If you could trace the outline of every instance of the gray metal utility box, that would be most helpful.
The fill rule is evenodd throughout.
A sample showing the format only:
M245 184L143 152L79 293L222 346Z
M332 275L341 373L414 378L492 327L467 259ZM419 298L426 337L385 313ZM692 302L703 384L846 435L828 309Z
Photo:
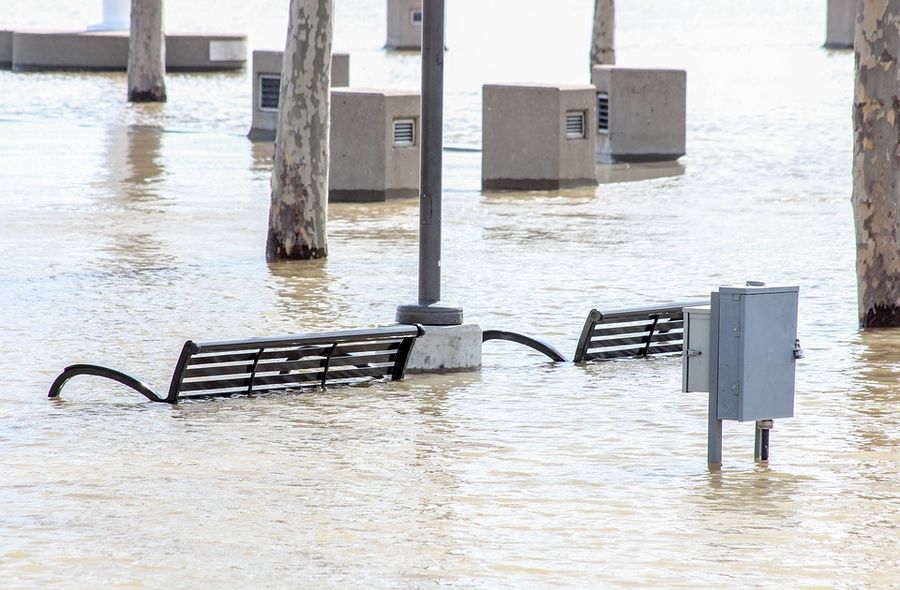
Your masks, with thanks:
M684 325L683 330L683 392L708 392L710 376L709 368L710 340L710 305L686 307L683 310Z
M752 421L792 417L794 412L794 400L799 287L793 286L783 287L751 286L721 287L717 293L712 293L710 321L710 385L717 396L716 415L718 420Z
M422 28L423 16L422 0L387 0L387 35L386 48L402 50L416 50L421 49Z

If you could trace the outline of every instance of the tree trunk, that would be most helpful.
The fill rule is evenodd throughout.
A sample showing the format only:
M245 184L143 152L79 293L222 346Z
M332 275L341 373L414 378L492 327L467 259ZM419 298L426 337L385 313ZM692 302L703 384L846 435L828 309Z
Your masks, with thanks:
M900 96L900 67L900 0L860 0L855 44L856 50L856 77L853 119L854 126L853 203L857 245L857 274L860 324L864 327L900 326Z
M283 63L280 92L266 256L267 260L323 258L327 256L327 238L326 233L329 163L330 87L333 20L333 0L290 0L290 22Z
M166 102L165 73L165 37L163 25L163 9L162 0L132 0L130 22L128 69L128 101L133 102Z
M591 68L595 65L615 65L615 58L614 33L615 31L614 0L595 0L594 20L591 49Z

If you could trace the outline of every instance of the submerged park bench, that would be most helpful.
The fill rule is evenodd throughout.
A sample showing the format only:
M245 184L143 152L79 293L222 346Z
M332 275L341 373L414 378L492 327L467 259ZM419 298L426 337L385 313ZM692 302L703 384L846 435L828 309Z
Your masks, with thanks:
M342 384L347 385L364 380L388 377L393 381L402 380L413 344L425 332L420 325L398 325L378 328L301 334L287 336L211 342L186 341L176 364L167 397L162 397L140 379L117 370L93 364L77 364L67 367L54 381L49 392L49 398L56 398L69 380L78 375L93 375L114 380L137 391L152 401L174 404L186 399L222 397Z
M681 353L683 349L684 324L683 311L685 307L708 305L710 301L692 301L669 303L605 311L593 309L588 313L576 348L574 362L642 357ZM566 362L566 357L550 344L542 340L512 332L496 330L486 330L483 334L483 341L496 340L507 340L528 346L544 354L555 361Z

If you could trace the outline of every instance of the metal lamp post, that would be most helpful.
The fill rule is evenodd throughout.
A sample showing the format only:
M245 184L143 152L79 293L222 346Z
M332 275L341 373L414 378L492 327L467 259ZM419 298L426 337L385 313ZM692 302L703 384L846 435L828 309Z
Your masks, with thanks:
M441 224L442 190L443 122L443 84L445 40L445 0L424 0L423 6L420 178L420 226L418 296L418 303L398 306L395 320L400 323L418 323L426 325L461 325L463 320L463 312L461 308L441 303Z

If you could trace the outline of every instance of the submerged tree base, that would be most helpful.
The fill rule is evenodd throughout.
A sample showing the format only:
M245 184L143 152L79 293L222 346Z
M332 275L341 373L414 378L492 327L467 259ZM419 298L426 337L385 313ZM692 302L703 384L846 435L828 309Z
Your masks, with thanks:
M876 305L867 310L861 321L861 326L865 328L892 327L900 327L900 306L894 305Z
M311 248L305 244L300 244L296 239L291 247L284 246L284 240L279 239L271 229L267 240L266 257L267 261L272 262L282 260L305 260L322 259L327 258L327 248Z
M131 102L145 103L150 102L166 102L167 98L165 89L152 89L150 90L142 91L130 90L128 94L128 101Z

